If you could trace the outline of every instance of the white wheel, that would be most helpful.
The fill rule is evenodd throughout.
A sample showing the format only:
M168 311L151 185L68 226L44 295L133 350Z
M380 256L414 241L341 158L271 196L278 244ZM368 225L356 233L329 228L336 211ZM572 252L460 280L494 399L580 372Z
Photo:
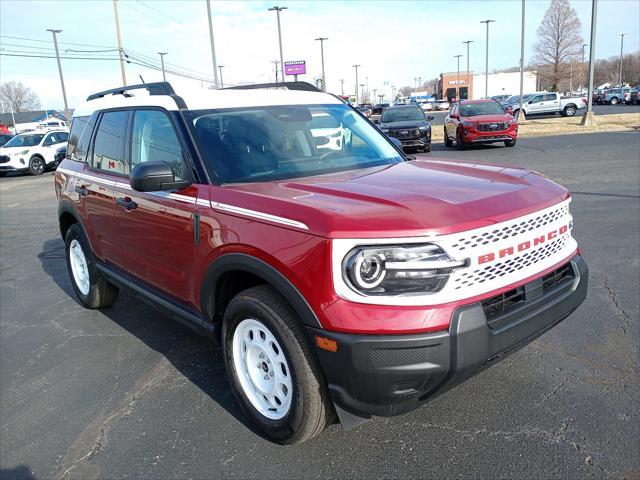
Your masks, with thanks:
M246 319L239 322L233 335L232 347L234 367L244 394L258 412L271 420L279 420L285 417L290 410L293 396L293 391L291 371L283 350L276 338L264 324L254 319Z
M75 239L72 239L70 246L70 261L73 279L79 291L84 295L88 295L90 290L90 280L89 271L85 255L79 242Z

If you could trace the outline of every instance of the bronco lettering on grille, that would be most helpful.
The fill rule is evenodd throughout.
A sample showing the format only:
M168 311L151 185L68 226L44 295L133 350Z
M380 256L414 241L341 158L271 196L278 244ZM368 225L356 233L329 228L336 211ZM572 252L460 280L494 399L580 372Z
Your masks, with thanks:
M503 248L495 252L491 252L478 256L478 264L481 264L493 261L497 258L502 258L513 255L517 252L522 252L529 249L533 246L536 246L554 238L567 232L569 228L569 225L564 225L548 232L544 235L539 235L533 238L533 240L526 240L515 245Z

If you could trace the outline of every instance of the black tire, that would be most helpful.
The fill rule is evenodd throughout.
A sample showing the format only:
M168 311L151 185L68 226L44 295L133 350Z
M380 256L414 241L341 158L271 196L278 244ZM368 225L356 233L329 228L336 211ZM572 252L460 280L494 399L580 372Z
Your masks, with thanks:
M456 146L458 150L465 150L466 146L462 138L460 131L458 131L456 138Z
M564 115L562 116L570 117L574 116L576 112L576 107L572 105L569 105L565 107L562 114Z
M444 139L445 145L446 147L450 147L453 146L453 141L448 137L446 126L444 129Z
M610 104L613 105L617 105L618 103L618 99L617 97L613 97L612 99L611 97Z
M429 145L423 148L423 152L427 153L431 152L431 144L429 144Z
M43 158L37 155L35 155L30 158L28 170L31 175L42 175L46 168L46 164Z
M516 140L512 140L510 141L505 141L504 143L506 147L514 147L516 144Z
M119 291L117 287L107 282L98 271L95 264L95 259L88 242L81 227L77 224L73 224L68 230L65 239L65 254L67 266L73 288L81 304L87 308L92 309L98 309L108 307L117 299ZM89 289L86 294L82 292L74 276L70 251L74 239L78 243L84 255L89 276Z
M284 298L269 285L260 285L241 292L232 299L224 313L222 333L222 345L227 373L235 398L243 411L266 436L269 440L282 444L294 444L306 441L322 432L335 418L335 412L329 398L323 375L316 359L308 337L299 319ZM241 322L249 319L256 320L263 324L275 338L281 347L289 367L293 389L291 403L288 412L280 419L272 420L258 411L244 392L241 382L236 371L233 355L233 339L236 329Z

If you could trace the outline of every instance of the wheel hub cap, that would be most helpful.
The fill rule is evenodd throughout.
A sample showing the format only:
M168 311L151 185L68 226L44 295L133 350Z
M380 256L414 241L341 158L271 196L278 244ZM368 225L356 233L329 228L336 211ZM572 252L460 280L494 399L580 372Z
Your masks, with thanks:
M272 420L279 420L287 414L291 406L293 393L291 372L287 360L279 343L270 330L260 321L253 319L245 319L240 322L234 332L232 343L232 350L234 366L242 391L253 406L263 415Z
M88 295L90 288L89 272L85 255L79 242L75 238L70 245L69 251L71 268L74 281L77 287L83 295Z

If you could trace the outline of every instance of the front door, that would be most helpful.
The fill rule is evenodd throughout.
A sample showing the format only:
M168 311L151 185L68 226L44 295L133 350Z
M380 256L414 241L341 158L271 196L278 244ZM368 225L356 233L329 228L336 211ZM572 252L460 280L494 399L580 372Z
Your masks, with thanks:
M530 114L539 113L543 110L544 106L544 95L540 94L542 95L537 95L530 99L527 106L527 113Z
M126 178L114 185L116 230L119 241L117 255L114 262L128 273L183 303L194 304L194 258L195 254L194 219L198 190L196 184L177 192L134 192ZM165 111L157 109L137 109L132 111L132 116L129 154L127 164L127 174L138 164L149 161L164 161L172 166L177 179L192 179L192 174L185 161L184 150L179 140L170 117Z

